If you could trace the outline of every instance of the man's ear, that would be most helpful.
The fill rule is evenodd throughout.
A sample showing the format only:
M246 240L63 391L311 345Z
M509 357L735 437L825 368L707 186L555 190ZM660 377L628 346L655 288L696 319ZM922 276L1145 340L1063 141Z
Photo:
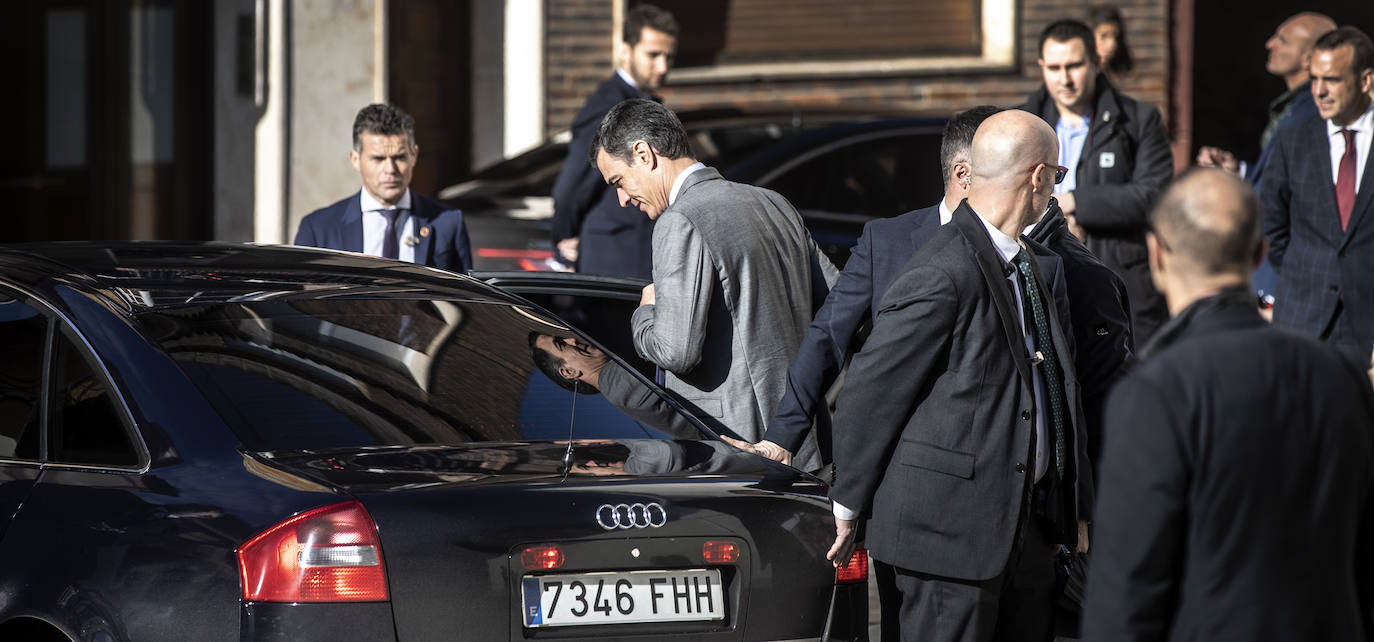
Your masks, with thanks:
M1034 193L1039 193L1039 191L1044 185L1046 181L1044 177L1047 173L1045 167L1037 166L1035 171L1030 173L1030 184Z
M1374 86L1374 69L1370 69L1366 68L1360 75L1360 82L1362 90L1362 93L1368 94Z
M656 154L652 148L646 141L638 140L632 145L632 153L637 162L645 165L651 170L656 168Z
M349 153L349 160L352 167L357 171L361 171L360 164L360 156L358 151L350 148Z
M959 161L954 163L952 167L950 180L965 189L969 188L971 173L971 168L967 162Z
M582 374L581 371L566 364L560 366L558 370L559 374L567 380L572 381L580 380Z
M1155 290L1164 293L1165 289L1165 269L1163 265L1163 248L1153 231L1146 231L1147 259L1152 284Z
M1148 264L1152 274L1162 274L1164 250L1157 237L1153 231L1147 231L1146 236L1147 254Z

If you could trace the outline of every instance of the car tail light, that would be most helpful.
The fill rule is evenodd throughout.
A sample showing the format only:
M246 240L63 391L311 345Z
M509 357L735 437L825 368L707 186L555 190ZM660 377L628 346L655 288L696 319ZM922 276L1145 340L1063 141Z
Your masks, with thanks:
M847 564L835 569L835 583L840 584L868 582L868 555L866 549L858 548L854 552Z
M550 570L560 568L564 563L565 559L563 551L558 546L538 546L524 549L521 554L521 560L524 567L528 570Z
M247 541L237 551L244 600L264 602L342 602L385 601L389 599L385 571L377 528L364 507L355 500L308 511L289 519Z
M740 556L740 551L737 543L726 541L707 541L703 543L702 554L705 561L709 563L731 563L737 561Z

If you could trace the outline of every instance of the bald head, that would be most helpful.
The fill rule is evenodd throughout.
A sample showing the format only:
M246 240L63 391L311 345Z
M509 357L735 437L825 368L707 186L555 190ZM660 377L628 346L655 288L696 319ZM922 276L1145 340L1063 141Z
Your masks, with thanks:
M1053 129L1041 118L1028 112L1020 110L1007 110L987 118L975 133L970 154L973 175L984 182L1009 187L1029 177L1030 169L1043 162L1052 166L1057 165L1058 151L1057 137Z
M1248 183L1220 169L1195 168L1180 176L1165 192L1152 214L1151 224L1159 243L1169 254L1176 269L1198 277L1239 276L1247 279L1255 264L1260 241L1258 225L1258 203L1256 195Z
M1330 18L1322 14L1313 12L1304 12L1295 15L1282 22L1265 44L1269 56L1265 66L1268 72L1285 79L1290 89L1306 82L1308 62L1316 41L1324 34L1335 29L1336 25Z
M1291 17L1284 23L1295 28L1296 32L1303 40L1304 49L1310 50L1317 39L1322 35L1336 28L1336 23L1329 17L1323 14L1315 12L1302 12Z

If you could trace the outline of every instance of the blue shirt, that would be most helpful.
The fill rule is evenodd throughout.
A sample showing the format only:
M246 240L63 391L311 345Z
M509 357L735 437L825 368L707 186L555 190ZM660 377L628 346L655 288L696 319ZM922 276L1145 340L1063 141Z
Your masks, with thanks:
M1076 169L1080 159L1085 142L1087 138L1092 120L1092 113L1090 111L1084 114L1081 125L1074 127L1067 124L1062 115L1058 121L1055 128L1059 146L1059 163L1068 169L1064 181L1055 187L1054 193L1064 193L1074 191L1076 187Z

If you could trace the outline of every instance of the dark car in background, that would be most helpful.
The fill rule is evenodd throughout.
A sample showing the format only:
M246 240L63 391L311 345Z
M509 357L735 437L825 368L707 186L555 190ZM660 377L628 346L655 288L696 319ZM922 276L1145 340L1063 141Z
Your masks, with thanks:
M679 113L699 160L720 170L724 178L776 190L796 206L818 244L838 267L842 267L865 222L874 218L893 216L933 204L944 194L938 154L944 119L849 109L817 108L781 110L709 109ZM551 269L550 223L553 211L551 189L567 153L568 136L564 134L522 154L496 164L438 193L440 199L463 210L473 245L475 270Z
M866 639L866 559L837 574L824 557L834 529L822 481L725 446L639 374L624 372L674 424L643 423L596 394L577 394L556 384L535 361L532 346L540 335L597 343L539 306L475 279L425 267L326 250L222 244L78 243L0 247L0 640L591 640L661 638L703 640ZM552 301L583 286L571 281L539 285ZM628 367L613 355L607 368Z

